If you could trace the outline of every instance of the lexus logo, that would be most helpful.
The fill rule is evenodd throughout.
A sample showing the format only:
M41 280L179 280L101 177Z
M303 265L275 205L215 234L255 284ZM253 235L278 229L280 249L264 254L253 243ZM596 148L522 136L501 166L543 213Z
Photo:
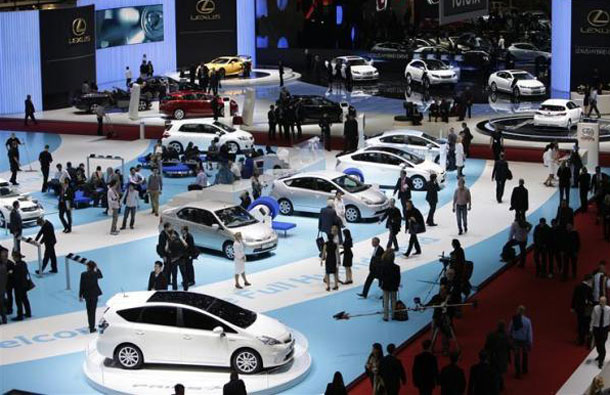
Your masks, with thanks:
M587 20L589 24L593 27L604 27L610 24L610 15L607 11L598 9L589 12L587 16Z
M73 20L72 25L72 31L75 37L76 36L81 36L85 34L87 28L87 24L84 18L77 18Z
M212 0L199 0L196 5L196 9L198 13L204 15L208 15L214 12L216 8L215 2Z

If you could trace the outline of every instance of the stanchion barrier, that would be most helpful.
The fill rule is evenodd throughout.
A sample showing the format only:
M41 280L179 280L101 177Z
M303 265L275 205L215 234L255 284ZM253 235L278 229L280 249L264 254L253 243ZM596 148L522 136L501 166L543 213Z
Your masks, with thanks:
M41 244L31 237L26 237L20 236L20 241L34 246L37 248L38 270L39 275L38 273L37 275L38 277L42 277L42 261Z
M70 278L69 265L70 267L70 261L72 261L79 264L85 265L90 262L95 263L95 262L84 257L71 253L70 253L65 256L65 261L66 283L66 290L70 290L71 289Z
M91 174L90 169L90 160L94 159L103 160L109 160L120 161L121 165L121 170L122 174L125 174L125 162L124 158L120 156L110 155L104 155L90 154L86 159L87 178L89 178Z

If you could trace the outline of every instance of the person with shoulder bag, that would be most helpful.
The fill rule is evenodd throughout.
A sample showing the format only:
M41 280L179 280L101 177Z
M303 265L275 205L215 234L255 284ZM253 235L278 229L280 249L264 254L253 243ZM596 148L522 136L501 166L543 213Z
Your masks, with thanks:
M24 317L28 318L31 317L31 309L29 300L27 294L28 291L34 288L34 284L32 281L26 262L23 261L21 253L17 251L13 251L12 255L15 263L13 270L15 301L17 309L17 316L12 319L14 321L22 321ZM24 308L25 310L25 316L24 313Z

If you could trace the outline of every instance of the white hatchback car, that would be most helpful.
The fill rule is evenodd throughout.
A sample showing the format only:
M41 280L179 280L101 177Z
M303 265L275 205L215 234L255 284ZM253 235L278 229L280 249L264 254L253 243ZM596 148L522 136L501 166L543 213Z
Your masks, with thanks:
M404 74L408 85L414 82L420 83L424 88L428 88L430 85L455 84L458 82L459 77L455 70L441 60L431 59L414 59L406 66Z
M38 218L43 218L45 213L42 205L37 200L33 199L27 194L21 194L12 187L9 182L3 179L0 179L0 227L7 227L10 222L10 212L12 211L14 202L18 201L20 205L19 211L22 219L23 224L34 224Z
M436 172L438 182L443 187L446 175L442 167L431 161L427 161L417 156L398 148L378 146L371 146L337 158L336 170L341 171L352 168L356 168L361 171L366 182L373 182L378 184L383 187L394 188L402 170L406 170L408 176L412 181L414 190L420 191L424 190L431 174Z
M349 65L351 67L352 79L355 81L378 80L379 76L378 69L372 65L372 61L368 61L360 56L343 56L332 59L331 64L333 68L333 72L335 72L337 63L340 65L341 75L342 78L346 78L345 70L345 66Z
M582 113L582 108L572 101L563 99L550 99L543 102L540 107L535 113L534 118L534 126L543 126L563 128L569 129L580 120Z
M234 153L241 151L251 150L254 145L254 137L248 132L234 128L221 122L210 119L190 119L186 120L174 121L166 128L162 138L162 145L181 154L187 146L191 142L204 152L208 147L214 138L219 137L219 146L226 144L230 152Z
M365 140L366 146L386 146L399 148L423 158L434 162L439 163L441 147L446 143L442 140L434 137L424 132L415 130L393 130L384 132L379 135L371 137Z
M544 95L546 92L546 88L544 84L531 74L529 72L522 70L501 70L491 74L488 80L488 85L492 93L495 93L499 91L503 92L510 93L515 97L526 96L533 96Z
M114 360L117 365L125 369L139 369L146 363L213 366L218 367L231 367L241 374L252 374L268 368L284 365L293 359L295 339L289 328L275 319L262 315L209 295L190 292L171 291L118 293L107 302L107 308L100 321L96 349L103 357Z

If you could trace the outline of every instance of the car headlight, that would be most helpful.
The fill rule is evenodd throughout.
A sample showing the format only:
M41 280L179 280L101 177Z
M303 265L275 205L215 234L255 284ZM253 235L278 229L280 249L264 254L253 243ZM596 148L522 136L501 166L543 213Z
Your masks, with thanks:
M251 140L250 139L250 137L245 136L241 136L237 138L240 140L245 141Z
M281 342L271 337L265 336L262 336L258 337L258 340L262 342L263 344L272 346L281 344Z

